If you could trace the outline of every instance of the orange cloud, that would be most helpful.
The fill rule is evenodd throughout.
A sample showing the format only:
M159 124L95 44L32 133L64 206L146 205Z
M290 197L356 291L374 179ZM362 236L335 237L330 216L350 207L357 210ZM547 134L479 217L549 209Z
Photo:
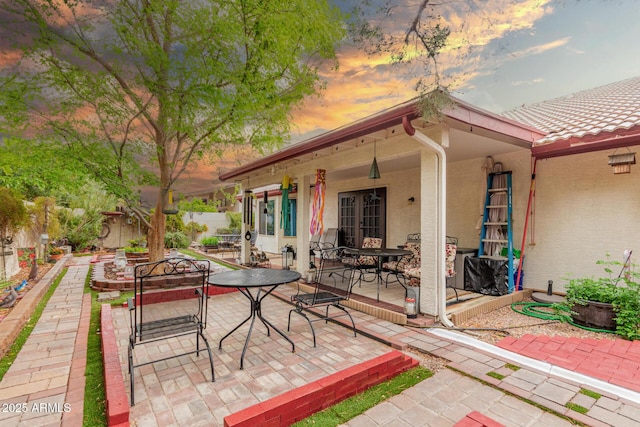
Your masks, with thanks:
M340 66L338 71L321 70L321 76L326 82L326 87L319 97L308 98L293 114L294 129L299 135L333 129L409 99L418 95L415 89L416 80L426 72L418 60L413 64L392 65L389 54L370 57L363 52L350 47L341 50L338 56ZM481 9L471 10L467 2L446 2L437 9L442 18L442 25L448 26L451 30L447 45L438 57L439 69L443 78L443 83L453 90L464 87L475 77L483 73L484 58L491 43L501 39L512 32L535 29L535 22L553 11L550 0L496 0L480 4ZM396 9L390 19L382 23L386 31L402 39L417 9L415 5ZM568 40L563 39L510 54L521 56L534 54L566 44Z

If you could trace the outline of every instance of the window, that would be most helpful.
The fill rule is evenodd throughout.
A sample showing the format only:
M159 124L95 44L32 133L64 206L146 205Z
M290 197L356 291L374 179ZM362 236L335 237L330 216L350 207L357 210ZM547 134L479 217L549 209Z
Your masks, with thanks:
M263 201L259 202L260 223L259 226L259 234L266 235L274 235L275 231L274 208L275 204L273 200L269 200L266 204ZM266 214L265 211L265 206L266 208Z
M297 217L296 213L297 199L288 199L289 206L288 211L288 218L285 218L283 213L282 221L283 221L284 236L288 236L295 237L296 235L296 225Z

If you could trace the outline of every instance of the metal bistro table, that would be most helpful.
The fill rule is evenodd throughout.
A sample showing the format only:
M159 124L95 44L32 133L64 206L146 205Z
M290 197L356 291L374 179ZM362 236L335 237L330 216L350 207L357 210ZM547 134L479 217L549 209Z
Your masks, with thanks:
M292 345L292 352L295 352L295 345L286 335L265 318L263 317L261 304L264 298L280 285L296 281L301 277L301 274L292 270L276 270L260 268L255 269L248 269L238 270L211 275L209 278L209 284L221 287L234 288L238 289L251 303L251 314L243 321L221 339L219 343L219 349L222 349L222 342L233 333L248 321L251 320L250 327L245 342L240 361L240 369L243 369L243 361L250 339L253 327L256 317L267 327L267 335L270 336L270 328L272 328ZM256 288L258 292L252 293L250 290ZM263 287L268 288L265 293Z
M380 286L382 279L381 275L382 271L383 258L388 257L399 257L408 256L412 254L410 250L394 248L346 248L344 252L358 257L363 256L371 256L377 258L376 268L377 288L377 300L379 303Z

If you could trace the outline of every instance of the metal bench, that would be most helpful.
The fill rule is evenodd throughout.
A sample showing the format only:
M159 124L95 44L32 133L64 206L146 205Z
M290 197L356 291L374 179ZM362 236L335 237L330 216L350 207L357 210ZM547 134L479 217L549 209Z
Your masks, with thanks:
M291 296L291 300L295 307L289 313L287 330L290 331L291 321L291 314L295 312L306 319L311 329L314 347L316 347L316 337L313 322L321 320L327 321L347 315L351 321L354 337L357 336L354 320L342 303L350 298L353 286L359 276L359 272L354 268L349 269L350 274L343 274L344 267L341 261L349 256L344 250L349 248L341 247L320 250L320 265L312 283L305 285L298 282L298 290L296 294ZM331 306L341 311L330 315L329 310ZM316 315L318 319L311 319L306 312Z
M130 332L128 351L128 365L130 380L130 400L132 407L135 403L134 394L134 368L194 353L199 356L201 339L206 348L209 358L212 382L215 381L213 359L208 342L203 333L206 323L210 264L208 260L191 260L183 258L170 258L156 262L138 264L134 271L134 297L128 299L130 318ZM137 345L183 336L195 334L195 350L135 364L133 351ZM178 301L182 303L166 305ZM173 288L169 292L166 288ZM192 342L191 338L186 342Z

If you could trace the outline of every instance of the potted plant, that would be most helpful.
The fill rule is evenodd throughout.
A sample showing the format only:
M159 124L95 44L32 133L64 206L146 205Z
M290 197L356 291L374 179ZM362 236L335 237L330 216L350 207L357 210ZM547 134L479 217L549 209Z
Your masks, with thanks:
M60 248L55 247L51 247L49 250L49 259L58 261L57 260L61 259L64 255L64 251Z
M200 242L205 249L217 249L219 244L219 238L215 236L210 236L202 238Z
M565 301L556 306L556 311L566 321L571 321L579 325L604 330L615 330L616 334L630 340L640 339L640 279L640 274L631 269L627 269L622 263L611 261L597 261L605 266L606 276L598 278L586 277L570 279L565 287L566 291ZM616 277L612 268L617 266L622 269Z

